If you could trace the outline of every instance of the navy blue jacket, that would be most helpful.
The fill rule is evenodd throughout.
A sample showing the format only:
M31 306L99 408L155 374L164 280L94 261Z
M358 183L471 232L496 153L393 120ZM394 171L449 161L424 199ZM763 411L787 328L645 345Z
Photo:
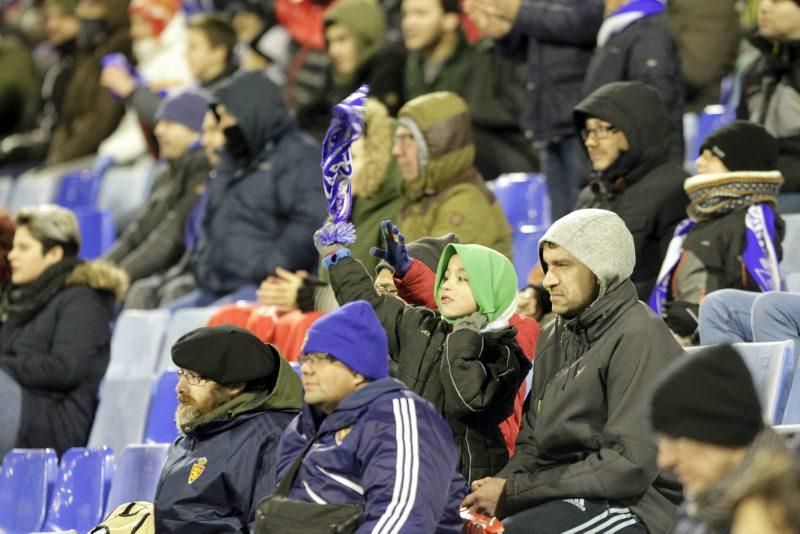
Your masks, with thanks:
M259 394L251 401L226 412L230 404L220 408L221 415L204 424L198 425L181 436L170 447L154 498L156 531L162 534L190 532L194 534L247 533L254 519L257 502L272 492L276 483L276 454L281 433L297 414L302 395L302 388L299 379L288 363L282 360L276 385L272 392Z
M581 98L581 87L595 46L597 33L603 20L604 5L602 0L523 0L512 31L497 44L498 50L505 55L521 57L527 60L527 95L521 121L521 125L527 137L539 143L555 141L566 136L577 135L572 119L572 110Z
M203 222L203 234L192 259L192 268L199 288L220 295L232 292L244 285L260 283L279 266L293 271L303 269L312 271L318 259L312 237L315 230L321 226L326 215L326 203L322 187L319 145L309 136L301 132L283 105L281 89L273 83L261 71L235 74L215 91L218 100L236 117L251 155L247 161L236 161L227 149L222 151L220 163L208 187L208 202Z
M460 533L463 525L458 515L460 502L466 494L465 480L456 472L456 450L451 429L431 405L395 379L385 378L368 384L343 400L336 409L326 417L308 405L284 432L279 447L278 475L283 476L310 439L315 437L315 442L303 460L289 495L292 499L310 502L338 504L359 504L363 506L365 520L357 532L379 534L384 532L425 533Z

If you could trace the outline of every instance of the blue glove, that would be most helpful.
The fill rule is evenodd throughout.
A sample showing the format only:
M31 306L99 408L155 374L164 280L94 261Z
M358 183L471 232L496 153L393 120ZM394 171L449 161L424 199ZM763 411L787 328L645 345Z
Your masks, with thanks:
M382 250L375 247L370 248L370 254L387 262L393 267L395 274L398 278L402 278L412 266L412 261L408 254L407 248L405 244L405 238L396 225L391 220L386 220L381 223L381 228L386 244L386 250Z
M100 155L94 159L91 169L92 175L95 176L100 177L104 175L107 169L115 165L116 161L113 156L104 155Z

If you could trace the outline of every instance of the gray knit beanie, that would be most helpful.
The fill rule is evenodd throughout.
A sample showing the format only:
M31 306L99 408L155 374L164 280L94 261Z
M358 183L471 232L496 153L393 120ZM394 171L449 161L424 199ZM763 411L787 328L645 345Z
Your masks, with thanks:
M547 268L542 255L543 243L548 242L563 248L592 271L598 279L600 288L598 296L602 296L630 277L636 264L635 250L632 235L621 218L613 212L600 209L581 209L573 212L556 221L539 241L539 255L541 263L546 272Z

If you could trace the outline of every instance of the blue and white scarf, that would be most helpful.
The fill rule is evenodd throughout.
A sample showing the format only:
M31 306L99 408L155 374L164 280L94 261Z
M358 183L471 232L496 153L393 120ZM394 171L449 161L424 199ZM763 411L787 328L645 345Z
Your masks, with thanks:
M370 88L365 84L334 107L333 118L323 141L321 163L324 190L328 203L328 211L331 220L318 232L315 238L321 244L341 244L348 245L355 241L355 228L349 221L352 210L352 186L351 182L352 164L350 149L351 144L362 135L364 123L364 107Z
M748 209L745 218L745 247L742 257L745 268L762 292L781 290L782 282L779 266L779 260L775 247L776 240L775 227L775 212L769 203L752 204ZM662 315L664 305L668 297L670 281L674 270L681 258L683 251L683 244L687 235L697 223L688 218L680 222L675 230L659 274L657 283L647 303L658 315Z
M599 30L597 38L597 47L603 47L610 37L619 33L638 20L645 17L659 14L664 12L666 8L665 0L632 0L615 11L606 17Z

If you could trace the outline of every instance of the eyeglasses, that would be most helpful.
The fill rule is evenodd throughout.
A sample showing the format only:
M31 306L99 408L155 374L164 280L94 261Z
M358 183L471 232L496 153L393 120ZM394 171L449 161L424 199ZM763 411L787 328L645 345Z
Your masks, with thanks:
M606 139L613 133L617 132L619 130L613 126L600 126L595 128L583 128L580 132L581 137L585 142L593 133L596 140L602 140Z
M334 360L330 355L323 353L309 353L300 355L299 361L301 365L308 363L314 365L323 362L333 362Z
M183 369L179 369L177 372L179 379L184 378L188 384L193 385L201 385L209 381L209 379L203 377L194 372Z

